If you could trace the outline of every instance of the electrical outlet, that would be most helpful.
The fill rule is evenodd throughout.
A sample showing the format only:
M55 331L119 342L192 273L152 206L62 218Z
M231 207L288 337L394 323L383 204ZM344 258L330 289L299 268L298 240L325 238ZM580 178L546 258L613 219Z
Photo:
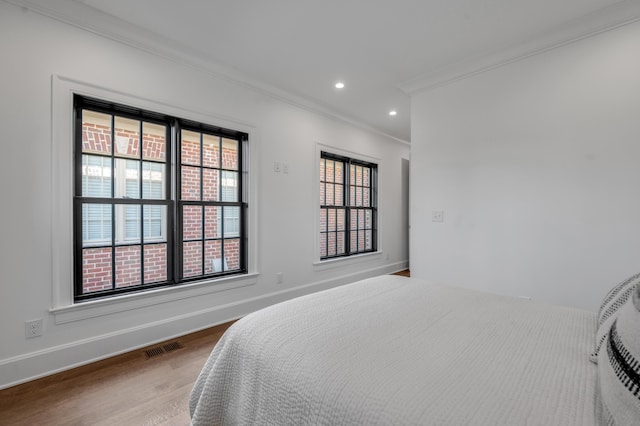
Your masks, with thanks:
M280 173L281 169L281 163L279 162L274 162L274 172L276 173Z
M282 166L282 171L284 174L288 174L289 172L289 167L288 163L283 163Z
M276 275L277 281L278 284L282 284L284 280L283 274L282 272L278 272Z
M37 319L35 320L25 321L25 337L30 338L37 337L42 335L43 323L43 319Z

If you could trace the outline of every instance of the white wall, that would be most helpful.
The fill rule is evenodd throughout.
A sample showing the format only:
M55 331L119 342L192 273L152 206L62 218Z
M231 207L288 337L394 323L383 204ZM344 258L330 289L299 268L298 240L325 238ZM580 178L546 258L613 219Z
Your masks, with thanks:
M0 79L0 134L2 150L0 157L0 181L2 208L0 315L0 387L181 334L216 324L286 298L404 268L408 255L402 227L405 212L400 201L402 158L408 158L409 146L338 120L288 104L264 93L213 75L205 70L164 59L19 8L0 2L0 52L3 58ZM52 80L53 74L137 97L190 110L210 118L211 124L232 122L245 123L253 129L254 143L259 143L258 175L258 280L254 285L57 325L52 314L52 277L54 252L60 248L52 239L54 202L50 184L55 168L51 159L58 148L52 138ZM317 142L379 159L381 254L327 268L314 267L315 191L317 184L315 160ZM24 335L24 320L44 318L44 336L28 340ZM273 161L289 163L289 174L273 173ZM277 272L284 272L284 284L275 284Z
M640 22L621 27L412 97L411 263L412 275L450 284L593 310L597 310L602 297L615 283L640 270L640 166ZM444 210L445 221L437 224L431 221L432 210Z

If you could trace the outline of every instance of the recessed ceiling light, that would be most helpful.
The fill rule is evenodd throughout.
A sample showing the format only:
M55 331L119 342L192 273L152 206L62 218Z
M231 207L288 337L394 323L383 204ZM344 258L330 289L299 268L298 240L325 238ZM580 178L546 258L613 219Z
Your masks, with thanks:
M389 113L390 116L395 116L397 115L397 111L395 110L391 110Z
M337 82L335 85L335 86L337 89L341 89L345 87L345 84L342 82Z

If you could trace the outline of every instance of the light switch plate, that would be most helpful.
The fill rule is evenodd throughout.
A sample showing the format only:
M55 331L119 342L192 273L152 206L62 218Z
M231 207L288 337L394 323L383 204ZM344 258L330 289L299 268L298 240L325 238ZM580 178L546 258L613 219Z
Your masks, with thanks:
M440 210L433 210L432 213L432 222L444 222L444 211Z

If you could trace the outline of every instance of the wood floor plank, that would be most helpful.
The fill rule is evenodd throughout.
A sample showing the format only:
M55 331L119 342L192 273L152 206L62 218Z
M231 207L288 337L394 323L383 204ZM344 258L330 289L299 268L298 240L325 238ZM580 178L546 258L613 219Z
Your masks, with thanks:
M10 426L45 425L107 425L189 425L188 399L194 382L211 351L224 332L233 323L227 323L186 336L84 366L0 391L0 424ZM184 347L148 359L145 351L177 341Z

